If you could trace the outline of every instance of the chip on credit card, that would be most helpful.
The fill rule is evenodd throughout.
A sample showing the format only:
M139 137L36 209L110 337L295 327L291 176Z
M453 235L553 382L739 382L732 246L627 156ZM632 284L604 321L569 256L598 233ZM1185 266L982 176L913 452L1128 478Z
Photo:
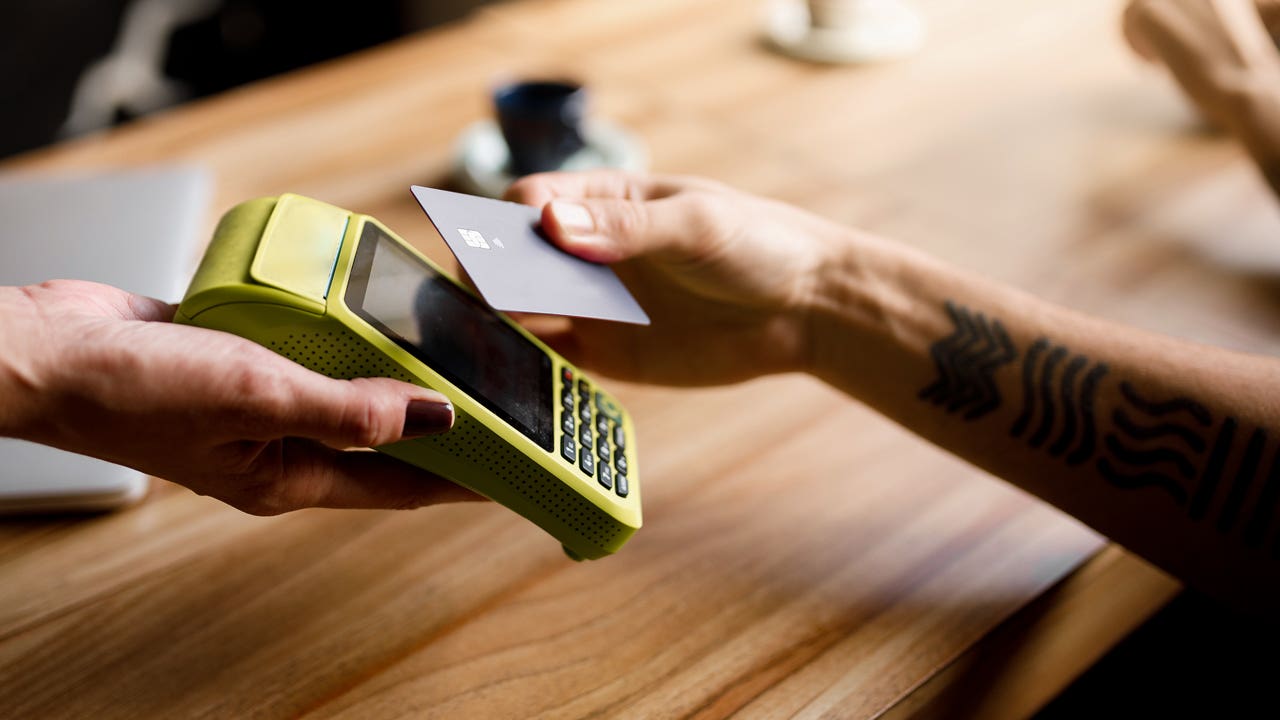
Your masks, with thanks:
M525 205L419 186L411 186L414 196L472 281L487 304L500 311L546 314L609 320L645 325L649 324L648 316L611 268L575 257L559 249L544 236L540 228L541 209Z

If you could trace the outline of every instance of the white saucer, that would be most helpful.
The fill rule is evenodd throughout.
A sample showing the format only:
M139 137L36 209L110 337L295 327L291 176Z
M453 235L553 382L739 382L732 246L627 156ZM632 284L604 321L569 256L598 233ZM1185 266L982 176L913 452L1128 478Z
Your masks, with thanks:
M771 43L782 52L806 61L836 64L868 63L896 59L913 54L921 48L924 38L924 22L916 10L909 3L892 0L865 0L862 7L855 9L855 16L846 28L811 28L808 6L804 0L775 0L770 4L767 22L767 36Z
M460 189L465 192L496 198L500 197L516 177L508 172L509 151L497 123L491 120L475 122L463 132L458 142L454 173ZM647 152L642 142L632 134L617 125L599 120L588 122L583 130L588 145L567 160L559 170L571 171L604 168L614 168L639 172L647 169L648 161Z

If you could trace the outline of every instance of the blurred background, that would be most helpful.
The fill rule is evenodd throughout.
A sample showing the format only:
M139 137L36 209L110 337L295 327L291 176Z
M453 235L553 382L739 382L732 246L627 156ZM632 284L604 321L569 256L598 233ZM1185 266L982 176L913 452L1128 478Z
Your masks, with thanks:
M56 141L124 122L173 105L358 50L461 17L492 0L362 0L359 12L340 11L341 5L328 6L304 0L4 0L0 8L0 158Z

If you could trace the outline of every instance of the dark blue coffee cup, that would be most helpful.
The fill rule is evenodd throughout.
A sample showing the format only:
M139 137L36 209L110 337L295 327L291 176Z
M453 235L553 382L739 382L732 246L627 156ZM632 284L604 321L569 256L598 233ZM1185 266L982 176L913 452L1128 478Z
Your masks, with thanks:
M558 169L572 156L586 146L582 129L586 108L586 89L579 84L553 81L515 82L497 89L494 94L494 101L500 127L509 150L510 159L508 171L516 176Z

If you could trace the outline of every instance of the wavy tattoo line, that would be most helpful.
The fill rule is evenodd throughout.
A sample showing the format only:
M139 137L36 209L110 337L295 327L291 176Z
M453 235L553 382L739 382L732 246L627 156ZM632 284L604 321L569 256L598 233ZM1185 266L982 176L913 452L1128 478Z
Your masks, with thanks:
M1064 412L1063 425L1058 437L1048 450L1053 457L1059 457L1064 453L1075 438L1077 426L1077 410L1074 397L1076 377L1088 362L1084 356L1076 355L1064 370L1061 386L1060 396Z
M1157 472L1145 471L1137 473L1124 473L1115 469L1106 457L1098 459L1096 466L1099 473L1109 482L1118 487L1126 489L1139 489L1149 487L1155 487L1169 494L1179 506L1184 505L1187 501L1187 491L1174 479L1168 476Z
M1160 416L1181 412L1187 413L1202 426L1209 427L1212 421L1210 412L1201 404L1186 398L1178 398L1161 402L1150 401L1141 397L1129 382L1122 382L1120 386L1121 392L1125 399L1136 408L1149 415Z
M1165 448L1145 449L1134 449L1123 444L1116 435L1108 433L1104 440L1105 446L1114 457L1125 464L1143 467L1167 463L1173 465L1181 476L1188 480L1194 479L1196 472L1194 466L1179 452Z
M1117 428L1133 439L1140 441L1162 439L1168 437L1174 437L1186 444L1188 448L1198 453L1204 452L1206 445L1205 440L1199 435L1187 428L1180 425L1169 423L1163 423L1152 426L1139 425L1135 422L1121 409L1116 409L1113 413L1112 418Z
M1065 347L1056 347L1045 360L1043 373L1040 379L1040 387L1041 399L1044 409L1039 427L1027 442L1034 448L1039 448L1047 439L1051 431L1055 416L1053 398L1053 374L1056 367L1065 357L1068 351Z
M1022 412L1011 428L1010 433L1012 437L1020 437L1026 430L1035 414L1035 371L1039 357L1049 346L1049 341L1044 338L1040 338L1029 348L1023 362L1023 391L1024 403Z
M1082 424L1082 432L1079 444L1066 458L1068 465L1074 466L1082 464L1092 457L1095 449L1096 428L1094 417L1094 403L1098 384L1110 369L1106 364L1098 363L1086 376L1081 387L1080 411Z

